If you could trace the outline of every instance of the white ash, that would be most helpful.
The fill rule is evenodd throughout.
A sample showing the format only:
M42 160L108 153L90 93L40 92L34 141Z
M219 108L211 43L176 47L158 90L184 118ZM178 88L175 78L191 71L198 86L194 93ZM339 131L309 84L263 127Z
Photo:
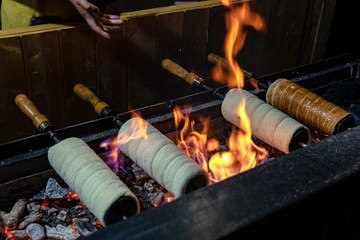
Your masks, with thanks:
M45 233L44 226L43 228L40 224L34 223L32 223L28 225L26 229L26 232L29 238L33 240L41 240L45 239Z
M17 226L17 225L19 221L22 216L26 206L27 200L25 199L19 199L14 205L12 209L9 213L6 213L2 211L0 211L0 223L1 223L11 229L12 229Z
M48 198L51 199L61 200L65 200L69 198L69 190L65 188L62 188L58 182L54 179L53 178L49 178L49 179L46 186L45 193Z
M14 239L19 240L26 240L27 238L27 233L26 229L22 230L13 230L9 232L14 236Z
M55 227L50 227L46 225L45 227L46 233L47 238L53 240L75 240L81 236L79 232L70 225L66 227L60 224Z
M154 187L153 184L152 184L149 182L145 182L144 184L144 188L150 192L152 193L154 191Z

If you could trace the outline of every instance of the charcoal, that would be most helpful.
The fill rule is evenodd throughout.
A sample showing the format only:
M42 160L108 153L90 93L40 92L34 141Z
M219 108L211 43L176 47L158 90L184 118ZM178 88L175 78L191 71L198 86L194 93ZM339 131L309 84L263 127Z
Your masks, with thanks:
M29 204L27 204L27 208L29 212L39 212L41 208L41 205L39 203L33 202Z
M45 206L41 206L40 211L44 213L47 213L48 212L50 208L48 206L44 205Z
M151 195L149 192L150 196L150 200L153 205L159 204L163 198L164 194L164 192L160 191L159 191L156 193Z
M151 183L147 182L144 183L144 188L150 192L152 193L154 191L154 187Z
M62 188L56 180L52 178L49 178L49 179L46 186L45 192L48 198L52 200L65 200L69 198L69 190L65 188Z
M75 240L80 237L80 235L77 230L73 229L74 228L70 225L67 227L64 226L59 224L55 227L53 227L45 226L47 238L49 239L56 240L62 240L60 239L69 240Z
M132 170L137 180L141 180L143 179L150 178L150 177L144 170L140 168L137 168Z
M0 211L0 222L1 222L6 226L11 229L12 229L17 226L19 219L22 218L23 213L26 206L27 200L25 199L19 199L15 204L12 209L9 213L6 213L2 211Z
M49 215L51 215L56 214L60 211L56 208L53 207L49 209L47 213Z
M57 216L57 220L58 219L61 221L65 221L67 217L68 213L67 211L61 210Z
M9 232L14 236L12 237L16 240L23 240L27 239L27 231L25 230L14 230L12 231Z
M135 188L140 191L143 191L145 189L143 187L135 185L134 188Z
M75 219L77 218L73 219L73 227L79 231L82 236L88 236L92 234L92 233L96 231L96 228L90 224L86 224L89 222L89 219ZM90 227L92 228L89 228Z
M25 216L23 221L19 224L18 228L20 229L24 229L30 224L37 222L41 220L43 215L41 212L37 212L33 211L35 212L31 212L29 215Z
M30 197L29 201L42 201L46 199L47 197L47 196L44 191L40 191L40 192L36 194L31 198Z
M3 233L3 229L1 225L0 226L0 240L5 240L6 238L6 236L4 232Z
M45 231L43 227L39 224L35 223L31 223L31 224L27 226L26 231L28 236L33 240L41 240L45 238Z

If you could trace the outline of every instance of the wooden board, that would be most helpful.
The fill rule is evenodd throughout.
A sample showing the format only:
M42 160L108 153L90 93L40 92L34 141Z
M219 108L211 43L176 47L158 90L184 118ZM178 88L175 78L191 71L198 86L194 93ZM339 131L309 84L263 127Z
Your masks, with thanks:
M54 31L52 32L46 32L38 34L25 35L22 38L23 53L29 93L28 97L32 100L42 114L46 115L51 122L58 128L66 127L66 112L64 92L64 86L62 74L61 58L59 38L58 32Z
M179 96L179 91L183 88L185 84L183 80L167 71L162 69L161 64L162 61L167 58L181 65L182 46L183 32L183 27L184 13L180 13L172 13L160 15L157 18L157 31L156 64L155 93L155 101L158 102L164 101L168 101Z
M0 121L0 126L1 132L0 143L2 143L27 136L33 134L32 124L30 120L19 110L14 101L16 95L21 93L28 94L21 48L21 41L20 37L12 37L0 39L0 110L1 114Z
M77 96L73 91L74 84L83 83L97 94L96 70L95 43L94 33L87 27L80 27L73 29L68 29L60 31L60 40L62 55L63 72L65 89L65 95L67 111L68 124L71 125L97 118L97 116L93 109Z
M129 103L132 108L137 108L149 105L154 103L154 97L155 89L154 85L155 65L156 32L156 17L152 16L147 17L131 19L127 21L127 46L128 68L128 93Z
M96 35L96 54L97 74L99 94L99 98L109 104L113 109L119 113L127 110L127 101L128 97L127 84L127 64L126 43L126 34L127 26L125 21L121 26L121 30L111 34L111 39L108 40Z

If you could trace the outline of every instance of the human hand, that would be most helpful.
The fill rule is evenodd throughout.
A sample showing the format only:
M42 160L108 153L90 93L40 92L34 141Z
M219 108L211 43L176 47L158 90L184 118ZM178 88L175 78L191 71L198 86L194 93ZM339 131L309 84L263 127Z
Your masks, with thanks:
M110 35L109 32L116 31L120 31L120 26L118 26L124 22L116 15L112 15L104 14L99 11L98 7L90 3L86 0L69 0L74 6L83 18L85 19L92 30L101 36L107 39L110 39Z

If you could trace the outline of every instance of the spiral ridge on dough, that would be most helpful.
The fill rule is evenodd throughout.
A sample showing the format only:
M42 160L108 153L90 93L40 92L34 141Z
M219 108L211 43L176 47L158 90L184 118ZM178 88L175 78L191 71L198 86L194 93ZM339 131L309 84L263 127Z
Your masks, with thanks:
M326 100L320 96L297 84L286 79L279 79L272 83L267 92L266 97L266 101L273 106L296 119L311 128L317 129L326 134L331 135L335 133L335 129L338 123L351 115L351 114L342 108Z
M140 208L138 200L134 194L127 187L111 170L104 162L85 142L78 138L68 138L50 147L48 154L48 158L51 165L59 175L79 197L96 217L105 225L105 216L109 208L121 197L128 197L132 198L137 206L137 213L139 213Z
M237 109L244 99L245 101L245 109L250 121L252 134L263 141L272 146L285 153L290 153L290 144L298 130L302 130L307 132L307 137L306 144L310 144L311 138L311 134L307 127L306 127L292 118L263 101L256 96L243 89L234 88L228 91L222 104L221 109L223 115L226 120L239 127L241 119L237 114Z
M149 123L146 130L147 138L138 138L132 139L124 143L119 142L119 146L120 150L142 168L160 184L177 197L185 194L188 184L199 175L205 176L207 180L205 186L208 184L208 178L207 174L196 162L186 155L184 151L179 148L169 139ZM132 118L124 123L119 132L120 137L124 131L131 132L131 129L136 125L136 121L140 122L145 120L138 118Z

